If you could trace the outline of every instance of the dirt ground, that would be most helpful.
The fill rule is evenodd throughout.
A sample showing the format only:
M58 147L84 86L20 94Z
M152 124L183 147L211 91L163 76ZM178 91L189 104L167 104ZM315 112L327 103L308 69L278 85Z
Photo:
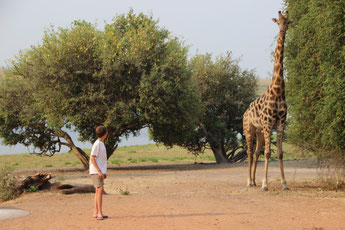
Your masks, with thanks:
M92 218L93 202L93 194L83 194L65 195L55 192L42 192L27 194L15 200L1 204L2 207L12 207L31 212L28 216L0 221L0 230L21 229L19 230L60 229L156 229L162 230L179 229L302 229L345 229L345 193L324 191L314 183L318 176L316 169L310 161L285 161L285 171L290 190L282 192L279 180L279 168L277 162L271 162L269 170L269 192L260 191L261 180L263 176L263 162L259 162L257 176L258 187L252 188L246 188L247 172L247 163L223 165L208 164L182 165L115 167L109 170L105 188L108 194L104 196L104 213L110 217L102 222ZM66 183L91 183L90 179L86 172L72 171L55 171L56 177ZM120 189L130 191L130 195L123 195L119 194Z

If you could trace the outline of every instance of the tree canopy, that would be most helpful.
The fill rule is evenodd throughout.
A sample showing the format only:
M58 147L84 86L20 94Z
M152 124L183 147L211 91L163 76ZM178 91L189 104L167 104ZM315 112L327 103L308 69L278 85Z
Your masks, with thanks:
M288 32L286 50L287 91L287 100L289 107L289 116L288 137L290 141L300 146L313 150L322 158L336 158L338 163L345 164L345 108L344 104L345 98L345 42L345 2L337 0L286 0L287 9L293 22Z
M191 151L195 153L203 152L207 147L213 150L217 163L222 163L227 162L226 154L231 150L238 146L240 138L237 138L239 134L243 138L243 133L242 122L243 114L248 107L251 101L255 98L256 85L256 77L253 71L243 70L239 67L238 60L232 59L231 52L224 56L220 56L213 60L211 54L197 55L191 59L189 64L193 77L193 81L197 88L202 101L200 105L202 109L203 113L199 120L199 124L197 128L189 137L184 145Z
M7 108L0 111L0 136L6 144L30 143L43 152L54 153L59 145L64 144L73 149L86 168L88 164L88 156L80 149L74 145L65 128L72 128L79 132L82 141L95 141L95 127L100 124L104 124L109 132L106 144L108 158L112 155L118 144L121 136L136 135L139 130L147 126L152 130L153 138L170 146L181 141L182 138L194 128L198 120L199 108L195 105L199 101L194 87L190 83L191 77L187 68L187 47L167 30L158 26L158 21L142 13L136 14L132 11L116 16L111 23L105 25L104 30L97 29L96 25L83 21L75 21L69 28L48 29L39 45L20 53L12 63L10 71L16 81L5 80L13 86L7 89L2 82L2 90L8 90L7 94L15 94L18 99L15 105L22 108L11 107L11 98L5 95L0 98L1 108ZM45 141L45 147L37 143L42 137ZM32 133L32 127L41 127ZM20 92L21 87L28 91ZM60 140L60 138L66 139L67 143Z

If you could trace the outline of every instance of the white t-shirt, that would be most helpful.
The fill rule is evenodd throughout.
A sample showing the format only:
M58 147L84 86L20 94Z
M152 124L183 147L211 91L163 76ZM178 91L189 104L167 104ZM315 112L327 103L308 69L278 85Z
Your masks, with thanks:
M107 170L107 158L106 149L104 143L99 140L96 140L92 147L91 154L91 156L96 156L95 160L98 166L102 173L102 174L106 174ZM94 165L93 165L91 161L91 157L90 156L90 161L89 166L90 164L89 170L90 174L98 174L98 172Z

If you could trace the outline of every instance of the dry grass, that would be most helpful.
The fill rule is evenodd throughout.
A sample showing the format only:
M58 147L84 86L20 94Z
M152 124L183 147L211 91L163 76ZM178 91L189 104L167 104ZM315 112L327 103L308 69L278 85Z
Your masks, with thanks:
M118 148L108 161L108 165L139 164L181 163L210 162L216 162L212 151L208 150L199 156L195 156L189 153L186 149L176 146L170 149L168 149L162 145L151 144L151 145L120 147ZM4 155L0 156L0 169L6 167L15 170L31 169L54 168L77 167L83 168L80 162L73 152L71 153L60 153L50 157L27 154L22 154ZM284 159L293 159L310 158L312 155L304 153L299 149L294 146L287 143L283 143ZM273 145L272 161L276 159L275 148ZM88 154L90 154L90 149L83 150Z
M203 154L197 157L191 154L185 149L176 146L175 148L168 149L162 145L158 145L152 144L153 145L131 146L118 148L108 161L108 164L112 164L116 165L123 164L155 164L172 162L177 163L183 163L206 162L215 161L212 151L207 151ZM0 168L8 167L13 170L29 169L50 168L77 167L82 167L81 163L73 152L69 153L58 153L51 157L34 155L32 154L20 154L4 155L0 156ZM88 154L90 154L90 149L83 149Z

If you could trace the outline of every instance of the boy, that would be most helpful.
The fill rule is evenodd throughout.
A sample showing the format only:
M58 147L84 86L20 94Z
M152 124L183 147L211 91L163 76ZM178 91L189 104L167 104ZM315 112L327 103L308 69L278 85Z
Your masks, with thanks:
M106 139L107 135L107 131L106 127L102 126L97 126L96 130L96 134L98 138L95 142L92 147L90 161L90 165L89 169L93 182L95 189L94 208L94 212L93 217L98 220L102 220L108 216L103 215L102 210L102 197L104 189L104 179L106 178L107 168L107 158L106 149L104 143L105 138Z

